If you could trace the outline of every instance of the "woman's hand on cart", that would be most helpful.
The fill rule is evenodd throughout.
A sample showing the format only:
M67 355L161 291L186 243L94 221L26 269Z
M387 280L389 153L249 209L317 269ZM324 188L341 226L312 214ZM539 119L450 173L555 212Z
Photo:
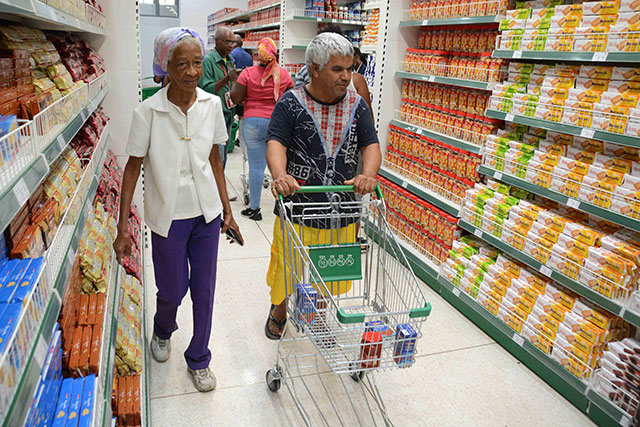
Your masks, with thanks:
M354 185L354 191L356 194L363 195L373 192L376 188L378 184L376 177L369 176L364 174L361 174L350 180L344 182L345 185Z
M292 176L287 174L283 174L273 180L271 188L273 196L278 199L278 193L284 197L289 196L293 194L301 188L296 179Z
M123 266L124 258L131 255L132 245L132 241L131 236L127 229L123 231L118 231L116 239L113 243L113 247L116 254L116 259L119 264Z

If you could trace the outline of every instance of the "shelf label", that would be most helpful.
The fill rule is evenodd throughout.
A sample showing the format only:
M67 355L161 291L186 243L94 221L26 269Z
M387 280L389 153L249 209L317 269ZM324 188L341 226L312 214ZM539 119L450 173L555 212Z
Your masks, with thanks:
M73 250L69 249L69 250L67 253L67 260L70 265L72 268L75 260L75 253Z
M30 196L30 192L23 178L21 178L14 186L12 190L17 200L20 207L24 205Z
M422 135L422 129L418 128L416 128L415 131L418 135Z
M406 189L408 187L408 183L405 181L403 181L401 185L402 187L402 188Z
M66 146L66 142L62 134L60 134L59 136L58 134L57 141L58 145L61 151L64 150L65 146Z
M435 76L429 76L428 81L431 82L435 82Z
M593 138L595 131L592 129L587 128L583 128L581 131L580 136L586 138Z
M83 123L86 121L87 117L85 112L84 109L80 112L81 119Z
M460 290L458 288L454 287L452 290L453 294L457 297L459 297L460 293Z
M44 340L42 336L41 336L38 340L35 350L34 356L40 367L41 366L42 366L46 357L48 347L44 344Z
M552 270L548 267L546 265L542 265L540 268L540 272L544 275L550 277L552 274Z
M322 22L322 18L318 17L317 20L317 22Z
M430 20L423 20L422 23L422 25L428 25L429 21Z
M523 346L524 342L524 338L520 335L518 333L514 333L513 337L513 341L520 346Z
M511 123L514 119L514 114L506 114L505 117L505 121L510 121Z
M572 198L569 198L567 202L567 204L568 206L573 208L578 209L580 208L580 202Z
M608 52L595 52L593 55L592 60L595 61L606 61L608 56Z
M500 180L502 180L503 176L501 172L500 171L496 171L494 174L495 179Z
M520 50L518 50L513 52L512 58L517 59L522 57L522 51Z
M473 234L477 237L480 238L484 237L483 236L483 232L479 229L475 229Z

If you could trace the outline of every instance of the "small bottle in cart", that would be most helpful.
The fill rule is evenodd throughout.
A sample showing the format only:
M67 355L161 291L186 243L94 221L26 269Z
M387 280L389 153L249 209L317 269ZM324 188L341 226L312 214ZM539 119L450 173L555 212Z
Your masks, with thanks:
M370 369L379 367L382 348L382 335L378 332L369 331L364 333L362 337L361 343L360 360L362 369Z
M315 318L317 299L317 290L310 284L296 284L295 297L296 304L295 304L298 320L303 323L313 323Z
M396 341L394 349L394 360L400 368L409 367L414 363L415 345L417 337L417 333L411 325L412 324L398 324L396 331Z

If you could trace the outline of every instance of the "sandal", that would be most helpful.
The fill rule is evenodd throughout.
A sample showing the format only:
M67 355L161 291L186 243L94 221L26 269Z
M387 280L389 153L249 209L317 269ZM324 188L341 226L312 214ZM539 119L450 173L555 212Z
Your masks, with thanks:
M273 333L269 330L269 322L272 322L279 330L283 331L287 321L286 317L282 320L277 320L273 315L273 310L276 306L272 304L269 313L268 318L265 324L265 334L269 339L274 340L281 340L281 334L277 334Z

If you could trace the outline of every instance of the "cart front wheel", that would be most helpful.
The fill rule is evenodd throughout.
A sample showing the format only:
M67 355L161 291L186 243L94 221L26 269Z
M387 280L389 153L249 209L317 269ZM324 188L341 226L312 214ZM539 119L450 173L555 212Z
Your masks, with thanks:
M352 379L356 382L358 382L363 379L365 373L363 372L365 371L355 371L357 372L352 372L351 375Z
M250 201L249 194L245 193L243 195L243 201L246 207L250 205Z
M277 374L275 373L273 369L271 369L267 371L266 376L266 380L269 390L273 392L277 392L280 389L281 385L281 380Z

